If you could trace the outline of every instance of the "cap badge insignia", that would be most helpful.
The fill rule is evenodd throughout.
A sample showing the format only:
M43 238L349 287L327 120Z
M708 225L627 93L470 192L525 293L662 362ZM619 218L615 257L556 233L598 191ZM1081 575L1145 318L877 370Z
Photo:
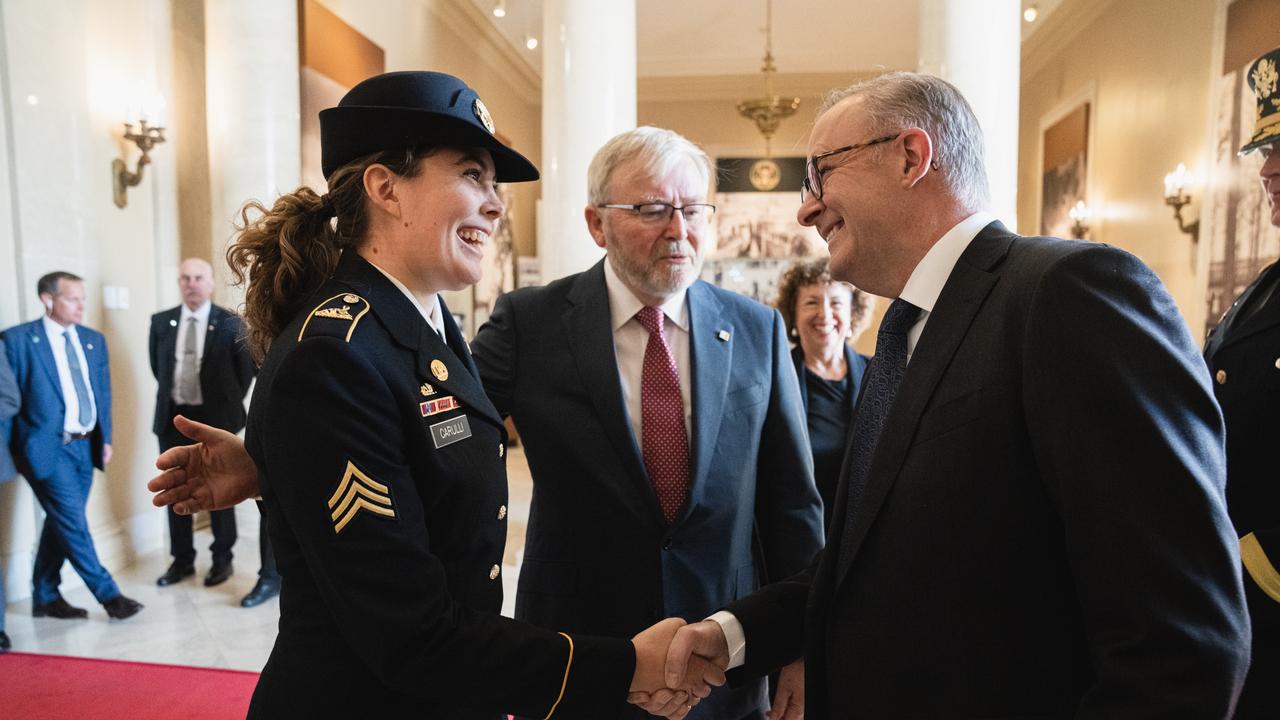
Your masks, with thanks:
M494 134L495 128L493 121L484 103L477 97L473 103L473 112L477 118L490 134Z

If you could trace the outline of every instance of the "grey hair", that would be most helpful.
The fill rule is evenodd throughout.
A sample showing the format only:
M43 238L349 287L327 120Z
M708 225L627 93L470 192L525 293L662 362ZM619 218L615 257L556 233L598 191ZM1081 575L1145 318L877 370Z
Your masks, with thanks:
M864 99L864 107L872 137L914 127L924 130L933 142L934 160L953 195L972 212L990 206L990 193L986 172L983 134L973 110L958 89L944 80L930 75L907 72L890 72L829 93L818 110L819 116L849 97L857 96Z
M650 126L642 126L618 135L606 142L594 156L588 170L588 197L590 204L597 205L619 200L606 197L611 176L620 165L633 161L639 161L652 176L665 176L683 160L690 160L709 186L712 170L711 160L703 150L685 137L671 130Z

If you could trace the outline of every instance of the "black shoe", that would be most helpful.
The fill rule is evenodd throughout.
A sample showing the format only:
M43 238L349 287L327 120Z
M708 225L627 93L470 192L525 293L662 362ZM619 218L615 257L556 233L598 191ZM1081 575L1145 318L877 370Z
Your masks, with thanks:
M85 609L73 606L60 597L51 602L42 604L33 604L32 613L34 617L50 617L58 619L74 619L87 618L88 614Z
M207 587L215 586L224 582L230 578L233 573L232 564L230 560L221 562L215 562L204 579L204 585Z
M278 580L269 580L259 579L252 590L240 602L240 606L248 608L257 606L278 595L280 591L280 584Z
M118 620L124 620L138 613L144 606L140 603L126 596L120 595L104 603L103 606L109 617Z
M11 643L10 639L4 631L0 631L0 653L7 652L11 647Z
M174 584L187 577L194 575L195 570L192 563L183 563L174 560L164 574L157 579L156 584L162 587Z

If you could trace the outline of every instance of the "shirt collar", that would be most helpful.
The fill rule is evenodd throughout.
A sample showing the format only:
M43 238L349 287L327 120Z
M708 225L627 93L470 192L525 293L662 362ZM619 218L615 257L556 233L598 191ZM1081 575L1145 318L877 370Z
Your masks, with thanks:
M961 221L946 233L932 246L913 271L899 296L927 313L931 313L958 259L978 233L997 218L986 212L978 212Z
M72 337L78 341L78 333L76 333L74 324L64 327L52 319L47 314L42 317L45 332L51 338L59 338L63 336L64 332L70 331Z
M441 317L440 299L438 293L433 294L428 306L424 307L413 293L400 281L392 275L374 263L368 263L377 270L402 292L427 323L440 337L444 338L444 330Z
M195 317L199 324L203 324L207 321L211 307L211 301L207 301L193 311L184 304L181 305L181 321L185 323L189 317Z
M607 256L604 264L606 285L609 298L612 328L615 332L635 316L644 305L615 272ZM668 320L688 333L687 288L683 288L659 306Z

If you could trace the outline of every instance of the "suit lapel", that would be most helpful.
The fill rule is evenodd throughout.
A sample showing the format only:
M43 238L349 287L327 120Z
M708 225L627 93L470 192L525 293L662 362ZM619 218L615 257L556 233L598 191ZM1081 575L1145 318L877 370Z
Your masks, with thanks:
M613 339L612 320L603 264L604 259L578 276L567 296L571 307L563 317L565 335L584 390L593 402L598 419L627 472L629 484L646 508L648 516L662 523L662 512L645 471L641 452L630 426L622 395Z
M29 324L27 341L32 344L36 361L43 369L60 397L62 397L62 387L54 356L50 345L50 341L44 330L43 320L39 319Z
M204 367L203 359L207 357L214 342L215 335L225 314L223 310L215 305L211 305L206 330L201 357L201 369Z
M915 430L926 406L976 315L999 278L990 270L1003 259L1015 237L999 223L993 223L977 235L959 259L947 280L910 360L897 395L886 419L870 466L867 483L850 525L843 528L837 572L836 584L842 583L858 550L898 475L914 438ZM842 469L841 493L846 492L847 473Z
M160 336L157 361L159 363L158 374L160 382L167 392L172 391L174 378L177 328L177 324L181 316L181 305L179 307L167 312L160 330Z
M692 375L691 390L691 419L690 498L694 498L708 473L725 401L733 354L733 325L722 316L723 306L705 282L697 281L689 289L686 296L690 320L690 362ZM692 510L694 502L687 502L682 510L681 518Z
M1280 283L1280 262L1271 265L1258 276L1233 304L1231 308L1211 334L1210 338L1206 345L1206 355L1211 356L1215 353L1248 337L1280 323L1280 301L1273 296L1280 291L1280 287L1275 290L1265 306L1252 310L1250 315L1242 321L1239 320L1239 312L1248 308L1255 294L1267 292L1275 283Z

